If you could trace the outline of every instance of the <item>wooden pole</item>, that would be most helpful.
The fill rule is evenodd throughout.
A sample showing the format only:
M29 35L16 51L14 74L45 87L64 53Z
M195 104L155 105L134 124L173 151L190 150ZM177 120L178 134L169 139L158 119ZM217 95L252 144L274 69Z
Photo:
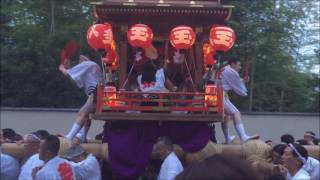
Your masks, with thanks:
M192 153L183 151L181 147L177 145L174 146L174 150L179 158L183 160L188 164L204 159L212 155L217 154L225 154L238 156L244 158L249 159L253 157L258 157L261 159L265 159L270 158L271 154L271 148L260 140L254 140L242 145L231 145L215 144L210 141L201 151L196 152ZM108 161L108 146L107 142L102 144L80 144L88 153L91 153L97 157ZM9 143L5 143L1 145L1 151L14 157L21 160L24 156L24 148L23 144ZM309 156L311 156L317 159L320 159L320 146L308 145L309 146L304 146L308 152ZM71 145L62 140L60 143L61 148L59 154L63 155L67 149L71 147ZM158 155L153 151L152 156L153 159L157 159Z

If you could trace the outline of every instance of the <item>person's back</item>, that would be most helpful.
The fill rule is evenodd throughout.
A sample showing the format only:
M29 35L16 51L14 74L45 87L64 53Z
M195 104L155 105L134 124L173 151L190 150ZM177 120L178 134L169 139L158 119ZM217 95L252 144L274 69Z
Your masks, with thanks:
M99 164L96 158L91 154L89 154L83 161L76 163L71 163L74 168L77 175L80 179L89 179L100 180L101 178L101 172Z
M50 179L51 180L71 179L75 179L75 175L73 167L72 167L68 161L63 159L58 156L58 154L60 147L60 143L59 139L55 136L54 135L50 135L48 136L43 138L40 143L39 154L39 159L44 161L44 165L35 167L32 171L32 175L33 179L38 180Z
M39 159L39 154L37 153L32 156L25 162L21 168L21 171L18 179L21 180L30 180L34 179L32 177L32 172L33 168L38 167L36 166L41 166L45 163L43 161Z
M238 94L238 95L245 96L247 95L247 90L244 83L241 79L237 71L236 71L228 65L229 66L224 67L224 68L221 75L222 83L224 91L226 91L227 92L232 90Z
M158 142L156 143L155 148L156 152L158 153L161 160L163 160L157 180L174 180L177 175L181 172L183 171L183 167L180 161L176 155L173 151L173 144L169 137L164 136L158 138Z
M40 169L35 177L35 180L42 180L47 179L54 180L71 179L75 179L75 175L73 167L72 167L68 161L56 156L50 160Z
M3 180L15 180L18 178L20 170L19 168L19 164L17 160L11 156L6 154L0 153L1 158L0 163L0 179Z
M168 180L175 179L175 176L182 172L183 171L183 167L180 161L174 152L171 152L166 158L161 166L160 172L158 178L158 180Z
M94 62L90 60L85 60L87 61L84 61L79 64L68 70L68 73L70 76L76 83L79 88L84 88L86 94L88 95L92 93L95 89L99 82L101 77L101 71L99 66Z
M303 167L304 170L307 171L311 178L315 179L319 179L320 177L320 162L316 159L309 156L307 159L307 160Z

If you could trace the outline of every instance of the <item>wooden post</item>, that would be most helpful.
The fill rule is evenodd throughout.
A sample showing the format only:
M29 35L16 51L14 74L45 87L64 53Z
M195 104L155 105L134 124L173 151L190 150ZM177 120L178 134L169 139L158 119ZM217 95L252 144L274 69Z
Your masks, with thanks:
M119 50L119 69L120 67L119 76L119 88L121 88L127 77L127 73L128 59L128 45L126 37L127 32L128 28L127 26L121 26L121 36Z
M196 36L197 36L194 48L193 47L194 51L195 61L194 60L195 66L195 84L196 88L200 87L201 83L202 83L203 69L203 51L202 34L202 27L196 27Z

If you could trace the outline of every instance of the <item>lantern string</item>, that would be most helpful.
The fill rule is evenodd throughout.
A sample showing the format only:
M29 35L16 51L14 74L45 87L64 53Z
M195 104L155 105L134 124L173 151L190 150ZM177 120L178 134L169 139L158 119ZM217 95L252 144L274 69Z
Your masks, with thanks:
M125 81L121 87L121 89L123 89L127 83L129 78L131 75L133 70L136 63L136 61L134 61L133 65L132 65L128 74Z
M186 67L188 71L188 72L191 82L192 85L193 87L194 92L196 90L195 87L193 79L191 75L191 73L189 67L187 63L186 58L184 58L184 60Z

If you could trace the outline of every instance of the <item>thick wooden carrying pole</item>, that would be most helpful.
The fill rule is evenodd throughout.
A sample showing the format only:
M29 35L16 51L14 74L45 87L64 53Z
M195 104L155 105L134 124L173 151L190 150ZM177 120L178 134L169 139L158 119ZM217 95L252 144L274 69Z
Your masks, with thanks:
M178 156L180 158L184 160L188 163L190 163L201 160L214 154L219 154L221 153L226 154L230 154L238 156L244 158L250 159L250 156L264 158L270 158L270 152L271 148L265 148L268 146L261 141L257 143L252 140L252 144L248 143L241 145L228 145L216 144L209 142L201 151L193 153L184 152L180 146L175 145L174 150ZM108 145L105 143L101 144L80 144L88 153L91 153L97 157L108 161ZM18 159L23 159L24 155L24 146L13 143L5 143L1 145L2 153L8 154ZM320 159L320 146L303 146L308 150L309 155L317 159ZM70 147L70 143L68 143L62 140L60 143L61 148L59 154L63 155L68 148ZM152 158L158 158L157 154L153 151Z

